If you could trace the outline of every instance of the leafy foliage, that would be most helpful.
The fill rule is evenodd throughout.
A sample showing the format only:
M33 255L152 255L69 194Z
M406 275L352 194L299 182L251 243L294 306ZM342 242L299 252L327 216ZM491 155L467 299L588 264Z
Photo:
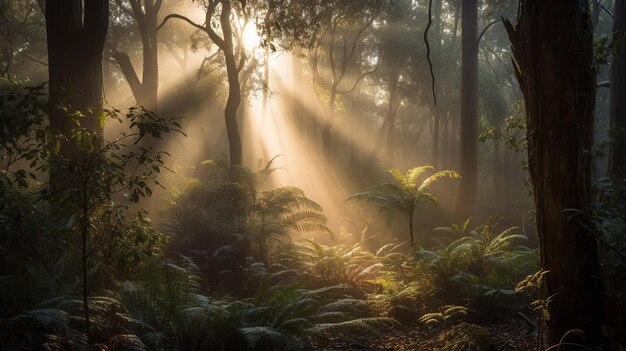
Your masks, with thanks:
M394 182L376 185L363 192L357 193L350 196L346 201L357 199L373 202L380 211L388 212L395 211L400 212L407 220L409 227L409 234L411 246L415 247L414 237L413 218L415 211L419 209L422 203L426 201L436 204L438 200L434 195L429 192L431 185L442 178L458 178L459 176L455 171L439 171L429 176L420 183L417 182L425 172L435 169L431 166L422 166L409 169L405 175L397 169L389 169L388 172L393 178Z
M442 329L447 329L449 325L449 320L457 319L461 316L467 315L467 307L461 306L450 305L446 305L439 308L439 312L433 312L425 314L418 321L427 325L437 325L444 328Z
M280 187L272 188L267 185L275 169L272 165L273 159L257 172L252 172L242 167L225 167L212 163L206 165L208 176L200 180L192 180L187 188L175 194L164 210L164 227L174 243L170 250L193 257L200 267L201 271L211 277L213 287L219 286L220 282L228 283L241 279L243 272L241 268L247 265L246 260L269 262L277 249L283 249L291 244L290 232L319 232L332 233L326 225L327 220L319 204L307 197L302 190L294 187ZM239 291L245 286L230 286L235 291Z

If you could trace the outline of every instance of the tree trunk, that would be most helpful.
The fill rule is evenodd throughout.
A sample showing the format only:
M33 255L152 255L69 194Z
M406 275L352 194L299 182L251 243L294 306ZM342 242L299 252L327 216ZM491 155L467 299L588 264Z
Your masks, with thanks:
M389 167L394 167L395 136L397 107L398 100L397 95L400 64L394 63L389 79L389 96L387 116L387 158L387 163Z
M82 0L58 0L46 2L46 24L49 68L50 101L52 108L50 125L52 129L62 133L67 136L74 125L68 117L68 113L60 107L70 105L72 111L82 111L85 115L85 119L81 121L81 126L94 130L100 130L97 108L101 106L102 75L102 54L108 27L108 16L109 10L108 1L102 0L87 1L83 6Z
M477 186L477 148L478 136L477 132L478 126L477 110L478 104L478 86L477 79L478 75L477 14L477 0L463 0L462 5L462 77L461 110L460 172L461 177L455 211L456 219L460 221L472 216L473 212Z
M143 8L139 0L127 0L131 8L127 10L131 12L139 30L142 43L143 57L143 71L141 82L127 54L122 52L113 51L112 58L116 61L129 85L137 104L154 113L158 113L158 80L159 70L158 65L157 30L157 19L161 4L160 0L147 0ZM122 0L115 0L119 7L124 7Z
M537 226L540 242L542 268L548 271L545 282L546 296L550 297L548 327L549 344L555 345L570 330L579 329L584 332L584 339L570 332L564 341L595 345L602 344L604 339L601 329L604 317L602 312L603 288L596 239L587 229L590 224L582 215L572 219L568 209L586 210L591 204L591 178L593 115L595 99L595 73L592 56L593 41L587 1L569 2L558 0L521 0L519 21L514 28L507 20L506 25L511 40L517 77L525 99L529 168L535 202Z
M410 238L411 248L414 248L415 247L414 238L414 225L413 214L412 212L408 218L409 220L409 230Z
M76 127L75 123L70 119L70 115L77 112L84 114L79 125L100 134L102 130L99 119L99 114L102 104L102 55L108 29L109 11L109 0L94 0L90 1L74 0L55 0L46 2L45 10L49 71L49 100L51 108L50 121L51 129L65 136L70 142L64 143L60 153L62 157L68 158L83 157L78 151L77 145L71 139L71 130ZM83 301L85 330L88 342L90 337L90 322L88 301L89 289L87 278L87 218L83 218L82 243L81 242ZM53 168L50 175L50 188L57 193L74 186L73 177ZM61 210L57 210L62 217L69 215Z
M268 94L270 90L269 85L269 45L266 45L264 52L264 85L262 99L262 124L265 123L268 105Z
M330 88L330 96L328 106L328 111L327 116L323 123L321 132L322 140L322 146L323 154L326 160L329 161L332 155L332 133L333 123L335 116L335 107L337 92L337 87L333 81Z
M234 53L233 36L232 29L230 25L231 5L229 1L224 1L222 4L221 20L224 39L224 45L223 50L225 58L228 81L229 88L227 102L225 108L225 121L229 147L229 158L231 166L238 166L242 164L242 147L240 134L237 121L237 111L241 102L241 87L239 79L239 73Z
M610 104L610 125L613 131L612 143L610 144L609 163L609 174L613 176L622 175L626 169L626 99L623 97L626 92L626 52L623 48L614 53L613 61L611 67ZM615 4L613 30L614 35L618 33L624 33L626 30L626 0L617 0Z
M503 170L502 162L500 157L501 151L501 136L499 132L497 132L493 139L494 144L493 157L493 174L495 205L499 205L502 198Z

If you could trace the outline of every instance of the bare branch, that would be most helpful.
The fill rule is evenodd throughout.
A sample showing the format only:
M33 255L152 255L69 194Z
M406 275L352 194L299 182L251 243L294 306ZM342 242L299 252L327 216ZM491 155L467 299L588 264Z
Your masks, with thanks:
M338 90L337 93L338 94L347 94L355 90L358 84L365 76L375 73L379 67L378 63L377 65L373 70L363 73L355 82L352 88L348 90L342 91Z
M130 16L135 19L135 15L132 10L125 6L124 5L122 1L123 0L114 0L117 5L120 9L121 11Z
M502 19L498 19L488 24L481 32L476 41L476 45L479 45L480 41L487 30L492 26L500 22L502 22Z
M596 3L612 18L614 18L614 14L607 8L606 7L600 0L595 0Z
M166 16L162 22L156 29L158 30L162 28L167 22L169 19L174 18L182 20L186 22L192 26L204 32L206 32L206 28L204 26L197 24L188 18L184 16L177 14L171 14Z
M48 64L40 60L36 59L28 54L26 53L24 53L24 56L29 59L35 62L44 66L48 66Z
M432 90L432 93L434 101L434 105L438 104L437 103L435 83L435 78L433 70L433 66L432 62L430 58L430 45L428 39L428 32L432 24L432 0L429 1L428 18L428 22L426 28L424 32L424 40L426 47L426 55L429 66L432 84L431 86Z

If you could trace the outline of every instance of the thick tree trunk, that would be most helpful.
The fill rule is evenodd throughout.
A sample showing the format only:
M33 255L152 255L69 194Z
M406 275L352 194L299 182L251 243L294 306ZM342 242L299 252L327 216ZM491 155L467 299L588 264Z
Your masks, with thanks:
M82 126L95 130L100 130L97 112L97 108L101 106L102 73L102 53L108 27L108 1L102 0L89 1L84 4L79 0L57 0L46 2L46 23L49 69L50 99L52 109L50 125L55 130L69 137L69 132L74 126L62 106L70 105L72 111L80 111L86 114L85 119L80 121Z
M596 239L588 230L589 222L581 216L571 219L572 214L564 211L571 209L586 210L591 203L591 159L594 103L595 99L595 74L592 57L592 35L587 1L569 2L558 0L522 0L520 6L521 12L516 26L506 23L512 45L516 72L525 100L529 165L535 202L537 226L540 242L542 269L549 271L545 280L546 297L550 297L548 325L549 344L557 344L568 331L578 328L584 332L585 339L578 337L576 333L569 333L564 341L598 345L604 342L601 327L603 323L602 303L603 289Z
M626 170L626 102L624 95L626 92L626 51L622 49L614 53L613 61L611 67L610 104L610 125L614 133L614 137L610 146L609 161L609 175L623 175ZM626 30L626 0L617 0L615 3L613 33L624 33Z
M463 0L462 5L462 81L461 104L460 172L461 177L455 212L456 219L460 221L472 216L474 207L477 185L477 166L478 120L477 116L478 100L478 84L477 79L478 75L477 14L478 7L477 0Z
M64 158L80 160L83 156L79 152L76 144L71 139L71 131L76 125L69 116L79 111L83 116L79 125L101 134L102 130L98 116L102 105L102 55L108 29L109 11L109 0L94 0L90 1L74 0L55 0L46 2L45 10L49 71L49 100L51 108L50 127L71 141L62 145L61 153ZM89 289L87 278L87 247L88 221L83 211L83 225L81 245L82 265L83 303L85 330L88 342L90 337L90 321L88 301ZM50 175L50 188L56 193L75 185L73 177L53 168ZM62 210L56 209L60 216L68 216Z

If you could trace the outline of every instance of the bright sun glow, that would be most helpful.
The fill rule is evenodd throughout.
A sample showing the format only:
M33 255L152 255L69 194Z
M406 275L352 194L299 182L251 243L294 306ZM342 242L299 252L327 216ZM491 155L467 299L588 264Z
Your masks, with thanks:
M243 34L243 42L244 46L247 51L251 51L258 47L261 39L257 33L257 29L255 24L252 22L245 27Z

